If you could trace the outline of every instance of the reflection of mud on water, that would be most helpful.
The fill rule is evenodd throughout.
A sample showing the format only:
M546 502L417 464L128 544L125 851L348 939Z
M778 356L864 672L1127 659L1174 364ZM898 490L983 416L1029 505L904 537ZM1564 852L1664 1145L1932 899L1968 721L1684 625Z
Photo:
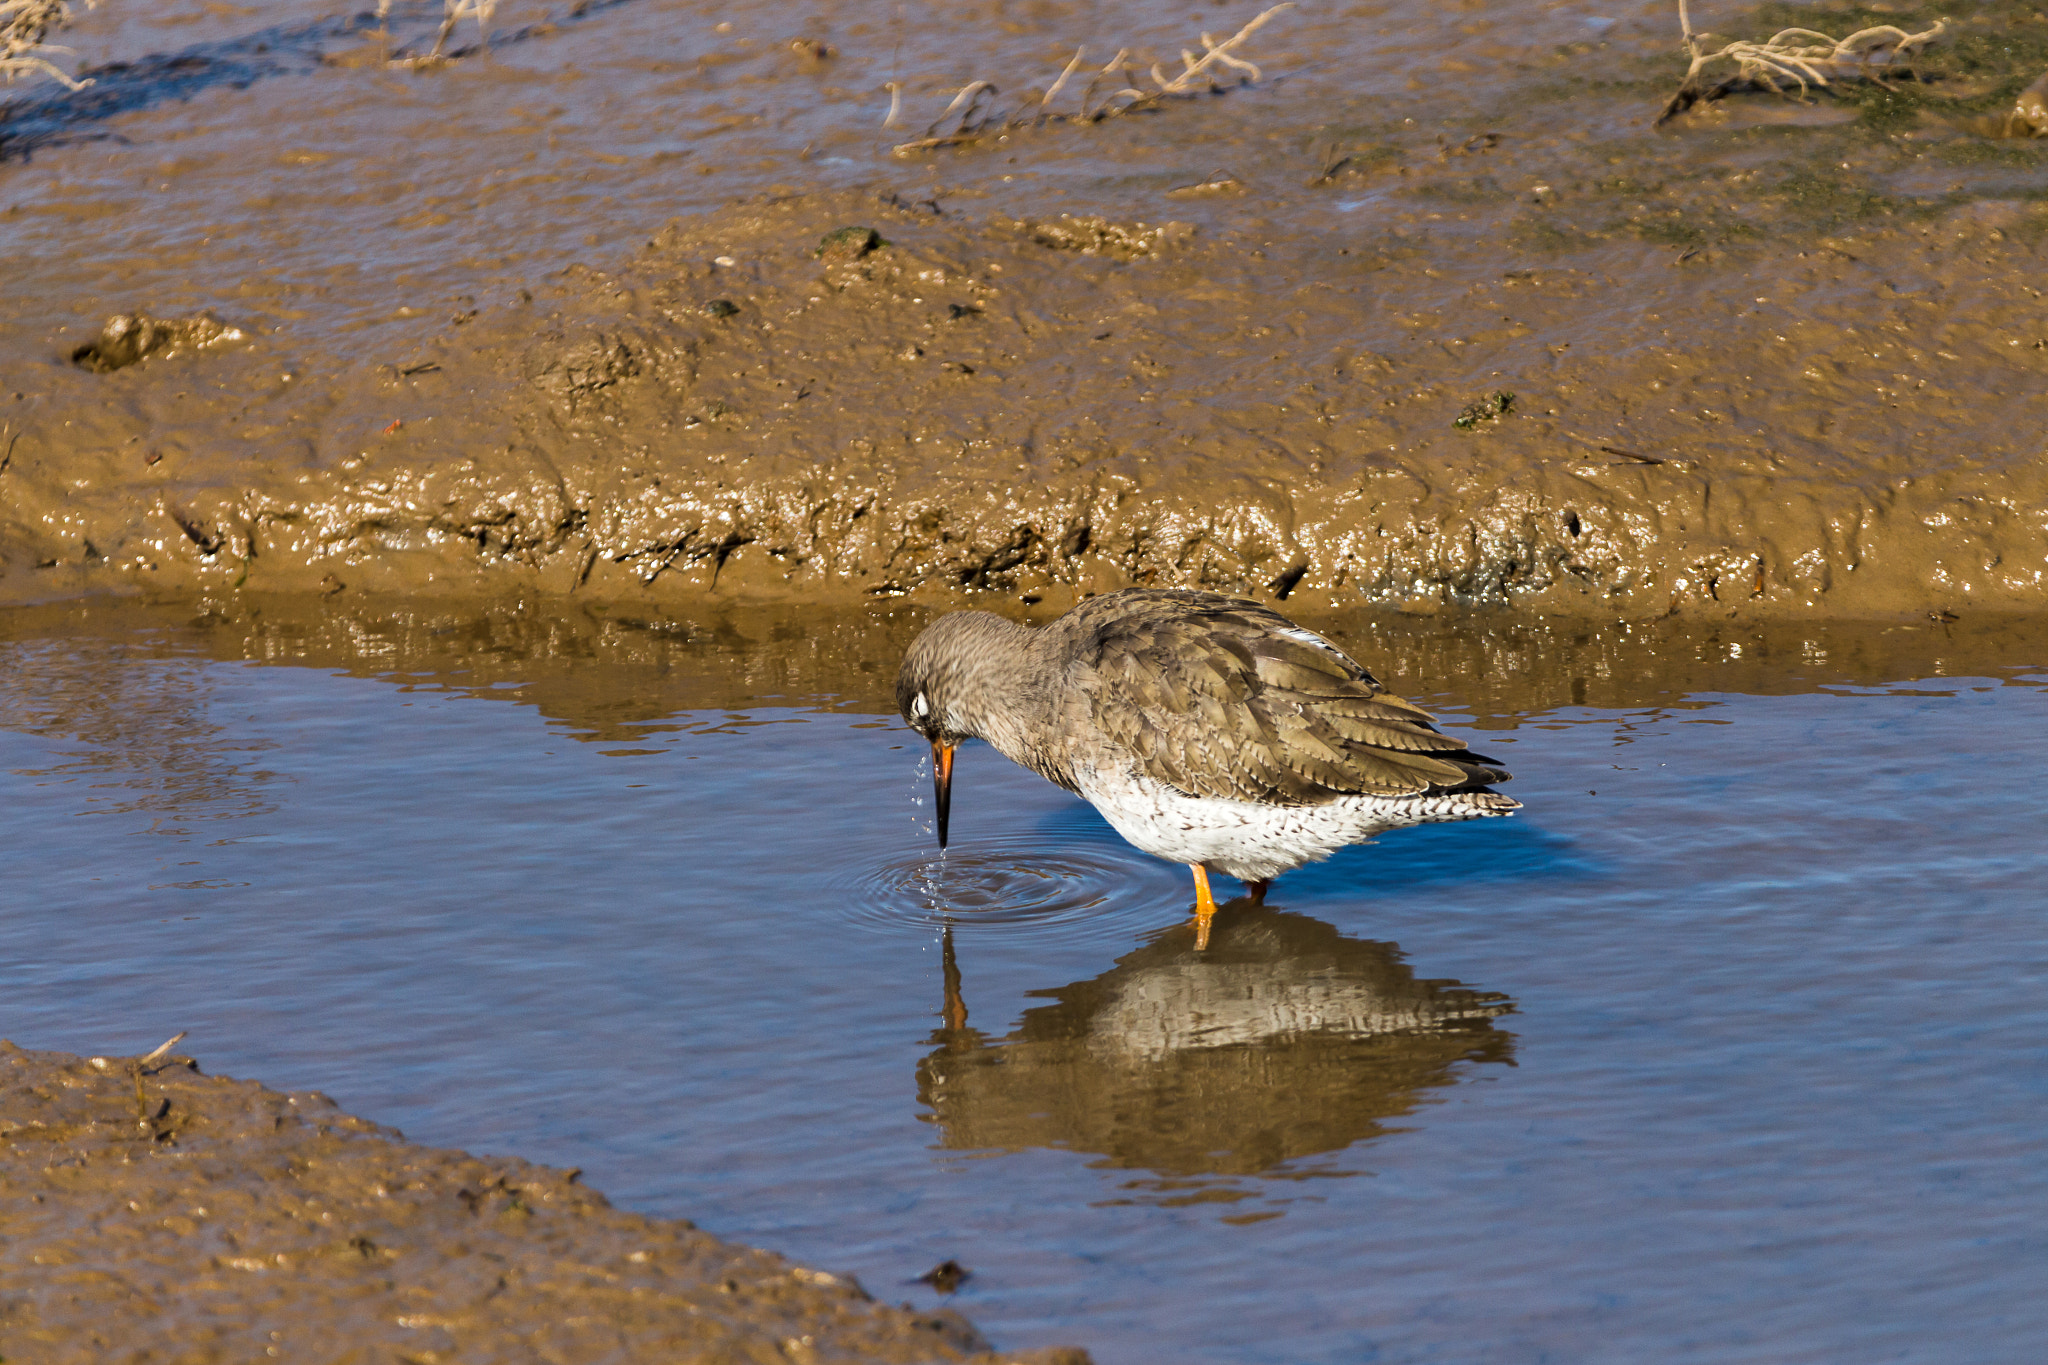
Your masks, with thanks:
M173 603L87 601L0 611L0 644L25 651L0 701L10 726L136 752L177 753L162 725L193 727L204 714L178 710L178 692L141 671L186 656L332 669L420 688L439 687L536 710L582 740L604 744L639 741L674 726L675 713L780 704L871 712L898 724L890 687L905 648L931 616L926 608L878 602L856 611L796 604L689 603L653 614L572 602L543 605L250 595L199 614ZM1402 694L1427 698L1451 691L1481 726L1564 706L1631 707L1713 691L1784 695L1916 677L2002 676L2024 661L2048 658L2048 622L1982 615L1906 624L1758 622L1736 625L1683 618L1595 627L1504 612L1419 615L1356 612L1307 616ZM224 772L204 779L219 791L239 788ZM93 662L83 668L61 664L70 655ZM145 706L136 690L147 687L156 701Z
M1172 1175L1253 1174L1376 1136L1457 1077L1459 1063L1508 1061L1513 1038L1491 1022L1513 1008L1503 995L1415 977L1393 945L1347 939L1321 921L1238 902L1221 911L1207 952L1193 952L1191 928L1170 929L1099 977L1045 993L1057 1002L1029 1010L1015 1032L994 1043L969 1027L948 941L948 1026L920 1068L920 1096L950 1149L1055 1147L1103 1156L1111 1165Z
M21 601L110 588L533 591L664 602L714 592L1069 598L1129 581L1230 588L1318 602L1504 600L1575 614L1879 614L2044 602L2048 349L2038 259L2048 172L2036 144L1969 136L1966 112L2021 107L2047 47L2030 6L1996 0L1955 23L1955 80L1807 106L1742 95L1645 130L1675 76L1668 10L1612 21L1518 6L1400 7L1383 22L1289 12L1260 33L1268 79L1225 100L904 159L866 106L901 61L926 95L1023 60L1030 43L1081 41L1101 16L1048 4L1009 35L966 10L881 40L856 8L823 4L805 34L833 55L793 64L790 32L668 34L642 6L593 7L505 33L525 67L471 61L411 84L398 114L384 73L306 57L364 35L313 24L232 121L222 85L194 92L177 172L68 186L86 123L117 119L138 148L168 136L171 103L80 107L78 128L46 98L9 120L58 139L5 171L35 211L0 223L34 268L1 305L0 593ZM257 341L96 374L61 364L82 325L141 303L234 316ZM1186 14L1142 5L1118 13L1131 43L1182 41ZM263 117L294 120L273 165L226 153ZM160 258L149 245L219 213L221 248ZM540 108L551 99L620 104L582 131ZM59 220L116 220L99 263ZM1458 416L1497 393L1516 401L1459 429Z
M145 643L21 641L0 637L0 727L79 745L59 751L60 762L32 773L52 785L80 784L93 794L74 798L89 815L111 815L150 810L164 821L153 833L184 834L179 825L196 820L238 819L276 809L271 785L279 778L263 764L268 742L245 738L231 743L217 717L216 679L191 659L164 659Z
M135 1075L127 1062L28 1051L0 1041L0 1170L11 1196L0 1204L0 1237L10 1253L9 1290L0 1318L11 1351L51 1365L144 1358L125 1349L168 1342L221 1359L262 1359L283 1343L290 1358L352 1360L377 1351L398 1359L779 1359L997 1363L973 1327L952 1312L917 1314L876 1302L852 1282L720 1241L690 1225L619 1212L568 1172L406 1144L393 1132L344 1114L318 1093L281 1094L252 1083L203 1077L181 1060ZM1046 1365L1085 1365L1085 1352L1051 1350L1000 1359ZM114 1258L120 1275L79 1271Z

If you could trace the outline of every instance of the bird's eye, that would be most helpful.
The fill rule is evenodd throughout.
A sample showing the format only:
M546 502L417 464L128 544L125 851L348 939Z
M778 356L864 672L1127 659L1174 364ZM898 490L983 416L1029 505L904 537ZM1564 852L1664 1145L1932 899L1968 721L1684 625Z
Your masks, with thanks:
M930 708L925 696L921 693L914 697L911 706L911 713L914 718L922 719L929 715Z

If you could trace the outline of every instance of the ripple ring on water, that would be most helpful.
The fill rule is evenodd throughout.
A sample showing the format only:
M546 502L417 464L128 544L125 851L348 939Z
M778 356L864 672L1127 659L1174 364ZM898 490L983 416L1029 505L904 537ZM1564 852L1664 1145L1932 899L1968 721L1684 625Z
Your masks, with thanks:
M920 851L855 870L840 884L838 902L857 924L890 932L910 928L926 934L949 922L956 926L1001 924L1023 926L1065 938L1123 933L1127 916L1136 911L1155 921L1163 911L1171 915L1173 896L1149 867L1114 850L1045 848L992 840L959 843L943 854Z

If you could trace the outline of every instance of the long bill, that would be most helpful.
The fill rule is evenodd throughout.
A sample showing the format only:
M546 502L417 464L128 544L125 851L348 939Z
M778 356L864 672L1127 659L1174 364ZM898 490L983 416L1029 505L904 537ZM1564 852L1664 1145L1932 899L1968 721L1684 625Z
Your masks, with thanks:
M950 806L950 794L955 746L934 741L932 745L933 772L936 812L936 826L939 845L943 849L947 846Z

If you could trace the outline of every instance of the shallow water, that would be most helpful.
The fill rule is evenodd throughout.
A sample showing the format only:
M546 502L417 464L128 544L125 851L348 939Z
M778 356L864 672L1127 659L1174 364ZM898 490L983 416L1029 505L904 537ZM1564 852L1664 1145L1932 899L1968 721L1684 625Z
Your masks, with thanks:
M2033 778L2048 757L2048 673L1987 663L2039 653L1900 635L1544 637L1525 626L1352 624L1346 639L1516 769L1517 819L1405 831L1284 879L1269 911L1228 910L1208 956L1191 951L1184 874L1128 849L1083 805L978 747L961 755L950 853L933 848L917 745L881 707L887 659L915 620L639 623L598 632L570 618L193 620L107 612L11 619L0 635L0 791L10 830L0 861L0 1031L22 1045L134 1053L183 1028L209 1070L322 1090L417 1139L582 1167L615 1200L849 1272L885 1298L935 1299L913 1276L950 1257L975 1271L954 1301L1004 1347L1080 1340L1104 1362L2021 1360L2048 1326L2034 1283L2042 1252L2043 844Z

